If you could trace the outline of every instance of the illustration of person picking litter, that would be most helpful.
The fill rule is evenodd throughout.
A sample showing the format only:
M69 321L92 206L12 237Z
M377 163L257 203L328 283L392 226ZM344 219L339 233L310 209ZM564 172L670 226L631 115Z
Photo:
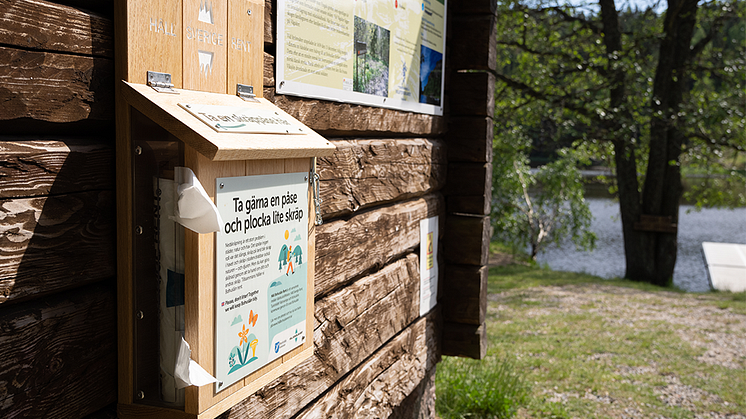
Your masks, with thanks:
M288 273L292 271L293 274L294 272L292 260L292 245L290 245L288 250L287 255L288 268L286 272L286 276L288 276Z

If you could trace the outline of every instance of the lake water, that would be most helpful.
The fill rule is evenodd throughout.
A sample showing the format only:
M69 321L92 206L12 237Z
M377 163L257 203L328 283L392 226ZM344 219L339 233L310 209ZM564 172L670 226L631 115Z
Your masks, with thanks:
M702 292L710 289L701 246L702 241L737 243L746 244L746 208L728 209L706 209L696 212L693 206L682 205L680 209L678 236L678 252L674 275L674 285L687 291ZM609 199L597 198L586 199L594 216L592 230L598 235L597 248L593 251L576 251L573 243L569 242L560 247L553 246L538 254L537 261L555 270L583 272L607 278L620 277L624 275L625 266L621 222L618 203Z

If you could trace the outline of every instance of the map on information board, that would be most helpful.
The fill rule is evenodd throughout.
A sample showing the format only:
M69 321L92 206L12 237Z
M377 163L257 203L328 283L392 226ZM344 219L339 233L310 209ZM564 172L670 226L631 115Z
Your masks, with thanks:
M216 178L216 205L224 223L216 238L216 285L215 362L216 392L220 391L304 343L306 339L306 308L308 267L308 172L222 178Z
M278 31L276 77L277 93L377 106L436 115L443 114L443 78L445 55L446 0L360 0L343 2L331 0L278 0Z

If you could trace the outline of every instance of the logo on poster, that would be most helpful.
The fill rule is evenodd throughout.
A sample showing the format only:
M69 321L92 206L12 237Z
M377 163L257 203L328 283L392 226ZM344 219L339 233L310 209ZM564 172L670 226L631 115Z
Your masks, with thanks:
M433 232L429 232L427 235L427 247L426 256L427 258L426 267L428 270L433 268L434 264Z

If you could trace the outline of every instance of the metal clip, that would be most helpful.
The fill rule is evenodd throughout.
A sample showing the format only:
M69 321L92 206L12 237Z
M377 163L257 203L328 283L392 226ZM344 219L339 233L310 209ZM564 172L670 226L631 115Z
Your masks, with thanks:
M319 176L316 172L316 160L315 156L312 160L312 164L309 181L311 182L313 193L313 197L315 209L315 225L322 225L323 223L321 212L321 206L322 200L320 196L319 188L320 180Z
M238 83L237 86L237 95L241 98L246 101L251 101L256 102L255 95L253 90L253 86L246 85Z
M171 82L171 74L167 73L163 73L151 71L147 71L147 84L155 90L161 93L180 94L172 88L174 86Z

